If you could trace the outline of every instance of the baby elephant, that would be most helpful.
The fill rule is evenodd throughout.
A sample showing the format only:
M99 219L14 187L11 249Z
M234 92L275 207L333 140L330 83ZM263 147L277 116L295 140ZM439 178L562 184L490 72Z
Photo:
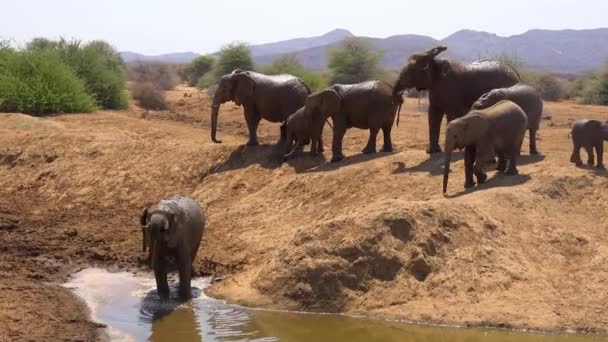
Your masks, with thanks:
M593 149L595 148L597 155L597 169L605 169L603 162L603 144L604 140L608 140L608 124L595 120L580 119L574 122L571 132L571 136L573 144L573 150L570 161L578 166L582 165L580 154L581 147L585 148L588 156L588 165L594 165L594 156Z
M518 173L516 166L521 147L528 124L527 116L519 106L510 101L503 100L486 109L480 110L473 110L464 116L451 121L448 125L446 133L445 148L446 159L443 182L443 193L447 192L448 181L451 158L451 154L455 148L465 148L465 189L474 186L473 175L477 176L477 184L485 183L487 176L484 171L484 165L498 154L498 171L513 175Z
M172 255L176 259L179 272L179 294L181 299L186 300L191 299L191 289L192 265L198 250L204 229L204 218L202 210L199 204L191 198L177 196L171 199L163 200L143 210L140 220L143 236L143 251L149 246L151 266L154 271L158 292L161 300L167 300L169 296L169 289L167 277L167 257Z
M526 114L528 119L529 141L530 155L539 155L536 145L536 132L538 131L543 110L543 102L540 95L534 87L520 83L511 87L505 88L495 89L483 95L472 105L472 109L474 110L487 108L503 100L509 100L520 106Z
M288 159L292 158L294 154L310 141L311 145L310 151L313 156L324 151L322 137L325 120L319 110L315 111L302 107L288 117L285 123L285 133L286 137L285 142L284 159ZM335 98L331 97L329 101ZM338 104L334 104L336 107Z

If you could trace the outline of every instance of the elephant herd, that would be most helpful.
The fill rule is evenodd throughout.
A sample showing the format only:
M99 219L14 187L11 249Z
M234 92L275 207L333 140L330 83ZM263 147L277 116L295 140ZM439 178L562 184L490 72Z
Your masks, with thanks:
M362 153L376 153L376 136L381 129L384 139L382 151L392 152L391 129L403 102L403 93L409 89L427 90L429 98L428 120L429 134L428 153L442 152L438 142L442 117L447 116L448 125L445 136L445 161L443 181L443 194L447 191L450 163L454 149L464 149L465 177L465 189L484 182L488 179L483 167L498 157L497 170L508 175L518 174L517 163L526 130L529 130L529 151L531 155L538 154L536 135L543 110L543 102L534 87L522 84L516 71L505 64L495 61L481 61L468 64L436 57L447 48L440 46L423 53L412 54L393 86L381 81L373 80L350 85L336 84L314 94L300 78L289 75L270 76L250 71L236 70L222 77L213 98L211 109L211 140L216 143L222 143L217 138L218 115L221 104L231 101L243 107L249 134L248 146L258 145L257 128L261 119L282 124L278 145L287 160L309 143L312 155L323 152L323 128L330 118L333 125L332 162L343 160L342 141L347 129L353 127L370 130L368 142ZM141 215L144 253L149 248L149 261L154 270L159 296L163 299L168 299L166 256L173 256L177 260L180 281L179 288L180 297L189 299L192 267L204 230L204 218L200 204L189 198L178 196L146 208ZM593 148L598 156L597 168L603 168L603 141L608 139L608 124L593 120L577 120L572 129L573 152L570 160L578 166L582 164L579 154L581 147L587 150L589 164L594 165Z
M541 97L533 87L520 83L520 77L514 69L502 62L485 60L468 64L436 57L448 48L440 46L410 56L393 86L377 79L354 84L336 84L314 94L300 78L289 75L270 76L238 69L222 77L213 98L211 116L211 139L218 144L217 131L219 106L230 100L243 107L249 134L248 146L258 145L257 128L261 119L283 124L278 144L287 160L309 143L312 155L323 152L323 128L331 117L333 133L331 162L343 160L342 144L345 131L352 127L369 130L369 140L362 153L377 153L376 138L381 129L383 134L382 152L392 152L391 129L403 102L403 93L410 89L427 90L429 98L428 120L429 134L428 153L442 152L438 142L442 118L447 117L448 125L445 143L446 153L446 164L444 178L444 194L447 186L451 154L455 148L465 148L465 188L474 186L474 174L479 185L488 179L483 170L486 163L498 156L498 170L517 175L517 162L525 131L530 130L530 154L538 154L536 136L543 109Z

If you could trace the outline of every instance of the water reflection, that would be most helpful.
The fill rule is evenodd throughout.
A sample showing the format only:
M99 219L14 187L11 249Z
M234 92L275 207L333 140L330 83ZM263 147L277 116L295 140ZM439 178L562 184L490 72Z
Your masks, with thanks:
M327 342L364 342L418 341L427 342L452 341L457 342L589 342L608 341L606 336L526 334L495 330L440 328L333 315L321 315L249 310L225 304L221 301L206 297L201 290L208 286L208 280L196 279L193 283L193 300L182 304L177 298L177 288L171 287L171 299L167 302L160 302L152 276L135 276L129 273L110 273L102 269L87 269L76 274L65 286L71 288L89 305L94 319L108 325L108 333L112 341L169 341L173 342L188 341L251 341L262 342L273 341L296 342L306 341Z

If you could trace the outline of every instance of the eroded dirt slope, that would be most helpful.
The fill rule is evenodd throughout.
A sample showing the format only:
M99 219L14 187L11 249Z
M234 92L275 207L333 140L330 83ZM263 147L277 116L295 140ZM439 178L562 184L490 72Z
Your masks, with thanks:
M401 112L401 125L392 131L397 152L362 155L368 132L352 129L344 141L346 160L338 164L327 164L330 153L316 159L306 155L282 165L272 144L278 139L278 124L260 124L260 147L244 147L247 137L241 109L229 104L221 107L219 137L224 144L213 144L209 137L209 100L200 92L184 99L183 93L192 89L182 88L170 93L171 109L163 112L147 112L134 107L128 111L70 115L39 119L19 114L0 114L0 186L3 190L0 220L0 273L5 291L1 291L0 323L26 313L5 303L16 301L27 286L43 287L40 312L48 312L64 291L41 283L62 281L76 268L94 264L117 268L141 268L141 235L137 222L142 208L160 198L180 193L200 200L208 214L207 230L196 262L200 270L229 276L213 286L212 293L238 303L270 307L369 314L414 320L476 325L498 325L556 330L571 329L606 331L607 322L608 244L606 174L592 169L577 169L570 165L569 122L578 117L605 119L606 109L569 103L548 104L540 132L539 148L544 157L530 158L526 144L519 177L492 176L487 184L471 192L463 192L463 166L461 158L453 164L448 199L441 195L441 155L430 158L425 152L427 126L424 105L408 99ZM77 324L67 311L53 314L63 325L80 324L80 330L94 336L96 325L82 316ZM0 327L0 336L16 336L29 322L28 317ZM325 148L330 151L331 133L326 127ZM80 338L75 332L64 336Z

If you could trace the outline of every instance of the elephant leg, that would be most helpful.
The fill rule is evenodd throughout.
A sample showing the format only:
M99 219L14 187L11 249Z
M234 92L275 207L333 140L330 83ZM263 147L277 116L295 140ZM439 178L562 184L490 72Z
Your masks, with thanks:
M304 144L301 140L297 140L290 152L288 154L284 155L284 160L286 160L290 159L299 151L301 151L304 145Z
M366 146L362 151L365 155L366 154L376 153L376 145L377 135L380 129L376 128L370 128L370 133L367 145Z
M169 299L169 294L170 294L167 276L167 267L165 253L166 255L166 247L158 246L160 243L155 241L155 245L156 245L153 257L154 259L154 273L157 287L157 291L159 296L162 301L165 301Z
M580 157L580 153L581 145L579 144L574 143L573 146L573 151L571 155L570 162L575 163L576 167L580 167L583 163Z
M317 149L319 153L323 153L324 152L323 137L323 131L324 127L321 127L321 130L317 139L318 143Z
M314 138L312 138L311 141L311 146L310 151L311 155L316 156L318 153L318 139Z
M257 131L260 120L260 117L252 110L245 110L245 117L249 133L249 141L247 142L247 146L255 146L259 145L257 134Z
M596 168L599 169L605 169L605 167L603 164L603 142L599 142L595 147L595 148L597 155L597 163Z
M505 172L507 168L507 161L506 161L504 153L500 152L499 154L498 152L498 160L497 171L500 172Z
M383 145L382 152L393 152L392 139L391 140L392 122L390 125L386 125L382 127L384 143Z
M191 297L191 288L192 266L192 259L190 254L188 248L183 248L178 250L177 257L178 255L179 283L179 295L182 300L189 300Z
M513 146L506 156L509 162L506 170L506 174L509 175L516 175L520 173L518 173L517 164L517 160L519 156L519 148Z
M529 139L530 155L539 155L536 144L536 136L537 130L535 129L530 129L529 132Z
M284 143L286 138L286 129L285 125L282 124L280 127L280 135L279 139L277 143L277 146L283 146Z
M473 170L475 159L476 153L476 149L474 145L466 146L465 149L464 161L465 167L465 183L464 188L472 188L475 184L473 180Z
M332 157L331 162L337 162L341 161L344 157L342 153L342 143L346 130L346 124L337 120L334 120L333 140L332 143Z
M441 124L444 116L444 112L442 110L435 107L429 107L428 115L429 135L429 146L426 153L432 154L441 152L441 148L439 144L439 139Z
M595 164L594 157L593 146L589 145L584 147L588 155L588 160L587 164L591 166L592 166Z

